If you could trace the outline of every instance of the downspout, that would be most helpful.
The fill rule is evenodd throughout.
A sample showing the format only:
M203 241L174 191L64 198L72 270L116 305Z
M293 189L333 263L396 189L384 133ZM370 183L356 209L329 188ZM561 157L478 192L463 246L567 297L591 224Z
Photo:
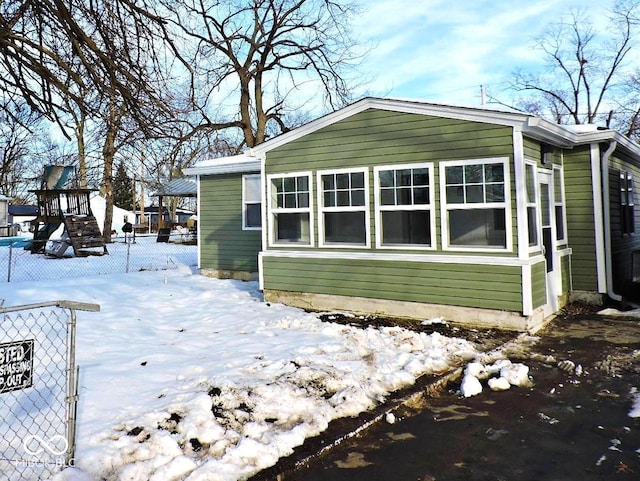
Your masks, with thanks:
M609 160L617 146L617 141L611 141L606 151L602 154L601 167L601 177L603 192L604 237L605 249L605 254L606 288L607 294L613 301L622 301L622 296L613 292L612 254L611 230L610 219L609 177L608 172Z

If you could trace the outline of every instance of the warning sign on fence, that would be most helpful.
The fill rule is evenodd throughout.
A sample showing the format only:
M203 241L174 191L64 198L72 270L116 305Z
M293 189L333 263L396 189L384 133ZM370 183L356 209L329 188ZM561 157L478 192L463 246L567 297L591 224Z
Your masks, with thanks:
M24 389L32 386L33 380L33 362L34 340L24 340L22 341L4 343L0 343L0 393L4 393L12 391Z

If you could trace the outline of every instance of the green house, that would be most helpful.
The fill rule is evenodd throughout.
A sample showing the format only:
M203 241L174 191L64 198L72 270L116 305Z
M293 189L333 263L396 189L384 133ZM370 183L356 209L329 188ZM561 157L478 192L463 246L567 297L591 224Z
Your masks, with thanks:
M258 278L266 300L322 311L332 310L421 319L441 317L452 322L533 331L568 302L579 299L625 301L640 298L640 237L634 180L640 177L640 147L615 131L588 126L561 126L521 112L374 98L367 98L264 143L241 156L207 161L186 172L199 178L200 270L219 277Z

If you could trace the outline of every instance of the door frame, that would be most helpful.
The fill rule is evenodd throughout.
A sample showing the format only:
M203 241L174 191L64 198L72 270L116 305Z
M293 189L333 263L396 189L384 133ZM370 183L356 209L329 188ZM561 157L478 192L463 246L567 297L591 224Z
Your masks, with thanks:
M546 294L545 317L558 311L560 306L559 298L562 294L562 287L560 261L560 257L557 247L557 239L555 213L555 199L553 170L539 168L537 174L538 179L539 207L538 226L542 250L545 258L546 286Z

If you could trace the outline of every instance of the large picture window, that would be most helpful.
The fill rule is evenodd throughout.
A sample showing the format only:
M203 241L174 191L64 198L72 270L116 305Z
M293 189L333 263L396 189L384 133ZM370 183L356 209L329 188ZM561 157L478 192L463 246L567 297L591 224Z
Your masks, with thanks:
M338 245L368 246L367 222L368 212L368 184L367 173L365 169L358 170L323 172L318 172L319 194L318 202L321 222L319 226L321 243L325 245L340 244Z
M486 249L506 249L510 248L509 189L509 179L507 161L502 159L442 162L440 166L441 186L443 194L443 247L448 248L456 248L481 250Z
M270 191L269 199L271 219L272 219L271 234L272 244L287 244L312 245L312 225L310 201L311 192L310 181L310 174L304 174L293 174L285 176L271 176L268 180Z
M423 248L433 247L433 235L435 231L433 209L433 186L432 163L389 167L379 167L375 169L376 208L378 221L376 225L377 233L376 237L378 247Z
M634 211L635 207L634 190L634 183L632 173L625 171L620 171L620 194L621 216L621 228L622 234L631 234L635 233L635 224Z
M253 174L251 175L244 175L242 179L243 187L242 193L243 199L243 230L257 230L261 229L262 222L261 215L261 194L260 190L261 178L260 174Z

